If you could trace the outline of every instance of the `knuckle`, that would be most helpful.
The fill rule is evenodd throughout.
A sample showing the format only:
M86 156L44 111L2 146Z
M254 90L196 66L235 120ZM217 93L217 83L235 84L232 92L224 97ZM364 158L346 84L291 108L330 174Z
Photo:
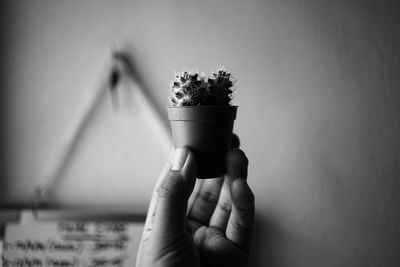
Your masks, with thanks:
M216 194L212 192L208 191L201 191L198 193L198 197L199 197L206 202L213 204L217 203L219 196Z
M161 183L157 191L159 197L162 198L170 198L180 194L181 188L181 182L182 180L181 175L179 171L169 171L164 179Z
M231 212L232 208L231 204L230 204L226 202L220 202L216 205L223 211L229 213Z
M231 227L239 232L247 233L248 234L252 234L253 230L253 228L248 226L243 225L245 224L239 223L239 222L235 220L231 220L230 223Z
M254 206L245 206L239 207L235 206L235 207L238 211L246 214L250 214L250 216L253 212L254 214Z

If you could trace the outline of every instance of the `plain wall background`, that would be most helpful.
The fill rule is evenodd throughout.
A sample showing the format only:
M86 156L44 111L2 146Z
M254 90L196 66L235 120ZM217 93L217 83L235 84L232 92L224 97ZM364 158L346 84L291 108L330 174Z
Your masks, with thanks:
M237 80L234 103L240 107L235 129L250 160L249 181L256 195L257 219L253 250L254 266L370 266L400 266L400 260L400 139L400 60L400 10L395 1L302 1L298 0L240 1L42 1L10 1L2 6L2 81L5 100L4 141L7 145L1 194L4 203L29 202L35 185L45 174L46 167L57 153L64 134L97 86L112 46L116 45L132 56L143 79L160 107L166 106L168 87L175 71L188 67L208 72L221 65L232 71ZM115 115L106 99L62 180L52 188L56 196L54 201L67 205L123 206L143 214L147 207L151 189L166 157L150 125L146 125L146 116L134 101L128 113Z

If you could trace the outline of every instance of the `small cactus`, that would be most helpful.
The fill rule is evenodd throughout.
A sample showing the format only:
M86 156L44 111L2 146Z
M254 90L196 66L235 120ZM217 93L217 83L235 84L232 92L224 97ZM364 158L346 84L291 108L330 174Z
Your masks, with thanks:
M208 78L201 76L196 72L184 71L176 75L175 80L171 82L169 98L172 105L175 106L217 106L224 106L231 105L232 95L233 91L232 89L233 83L231 79L232 77L230 73L222 69L219 69Z

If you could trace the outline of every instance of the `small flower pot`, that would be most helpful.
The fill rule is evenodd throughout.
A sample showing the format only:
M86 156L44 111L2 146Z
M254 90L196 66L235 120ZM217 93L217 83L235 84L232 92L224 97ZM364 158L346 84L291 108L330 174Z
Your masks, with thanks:
M226 168L225 163L225 156L230 147L231 143L233 126L237 111L237 106L182 106L178 107L168 107L168 114L171 124L173 143L175 148L182 147L186 147L190 149L195 153L197 160L197 177L201 179L208 178L213 178L221 176L225 173Z

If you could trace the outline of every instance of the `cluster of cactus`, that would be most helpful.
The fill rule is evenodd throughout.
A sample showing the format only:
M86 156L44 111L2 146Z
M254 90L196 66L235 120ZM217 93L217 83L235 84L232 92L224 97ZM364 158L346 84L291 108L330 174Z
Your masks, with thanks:
M223 69L219 69L208 77L200 75L196 72L188 71L184 71L176 75L175 80L171 82L169 98L172 105L175 106L226 106L231 104L233 89L232 90L233 83L231 73L227 72Z

